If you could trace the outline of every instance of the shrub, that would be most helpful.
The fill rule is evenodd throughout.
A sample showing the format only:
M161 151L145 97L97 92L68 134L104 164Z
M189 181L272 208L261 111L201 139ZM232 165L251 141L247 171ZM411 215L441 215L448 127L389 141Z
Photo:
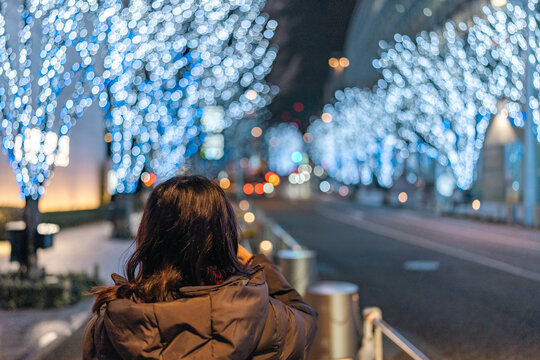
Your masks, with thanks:
M99 280L84 273L72 273L57 275L47 275L43 273L37 281L22 278L20 273L10 272L11 273L0 274L0 308L5 309L34 308L56 308L71 305L81 300L92 287L100 284Z

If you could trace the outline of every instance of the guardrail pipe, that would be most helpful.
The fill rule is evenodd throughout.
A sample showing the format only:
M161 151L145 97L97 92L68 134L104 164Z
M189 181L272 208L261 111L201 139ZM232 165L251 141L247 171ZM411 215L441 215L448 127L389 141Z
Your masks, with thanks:
M382 334L386 335L391 341L414 360L428 360L430 359L382 319L382 310L376 307L365 308L363 312L364 320L364 334L362 342L362 348L359 353L359 360L383 360L383 349Z

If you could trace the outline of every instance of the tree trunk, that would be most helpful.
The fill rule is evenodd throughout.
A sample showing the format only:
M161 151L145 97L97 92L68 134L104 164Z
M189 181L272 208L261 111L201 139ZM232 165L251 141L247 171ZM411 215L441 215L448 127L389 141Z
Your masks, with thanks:
M357 202L358 195L360 190L360 184L352 184L350 188L349 200L352 202Z
M391 205L391 193L390 189L386 188L382 188L383 196L383 205L387 206Z
M131 220L130 218L133 211L133 200L134 194L126 193L119 193L114 195L112 202L112 214L113 230L112 237L122 239L129 239L133 238L131 227Z
M20 263L22 273L28 278L36 278L38 274L37 251L36 247L37 239L37 229L41 219L41 214L38 206L39 200L27 196L23 214L23 218L26 225L26 234L22 248Z
M240 161L241 163L241 158L237 158L236 160L235 158L235 188L236 198L239 200L244 198L243 188L244 186L244 170L241 166Z

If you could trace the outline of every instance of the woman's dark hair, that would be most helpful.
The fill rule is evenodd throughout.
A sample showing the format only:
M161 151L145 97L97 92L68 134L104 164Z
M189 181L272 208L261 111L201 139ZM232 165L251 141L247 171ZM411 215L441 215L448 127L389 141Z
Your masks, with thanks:
M97 288L93 293L97 297L93 307L94 312L98 312L102 305L115 298L134 298L143 302L155 302L172 300L178 296L178 289L183 286L209 285L218 283L234 275L248 274L250 270L237 259L238 241L238 229L234 211L224 192L217 184L202 176L177 176L162 183L154 189L148 199L136 237L136 249L126 263L127 282L113 286Z

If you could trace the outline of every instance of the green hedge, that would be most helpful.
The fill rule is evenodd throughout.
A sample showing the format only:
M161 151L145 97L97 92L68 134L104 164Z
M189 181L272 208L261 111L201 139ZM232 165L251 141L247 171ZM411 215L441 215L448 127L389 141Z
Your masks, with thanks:
M0 274L0 308L5 309L34 308L54 308L61 307L73 304L82 299L91 288L100 284L98 280L84 273L71 273L59 275L42 275L38 281L21 278L20 273L7 273L5 274Z

